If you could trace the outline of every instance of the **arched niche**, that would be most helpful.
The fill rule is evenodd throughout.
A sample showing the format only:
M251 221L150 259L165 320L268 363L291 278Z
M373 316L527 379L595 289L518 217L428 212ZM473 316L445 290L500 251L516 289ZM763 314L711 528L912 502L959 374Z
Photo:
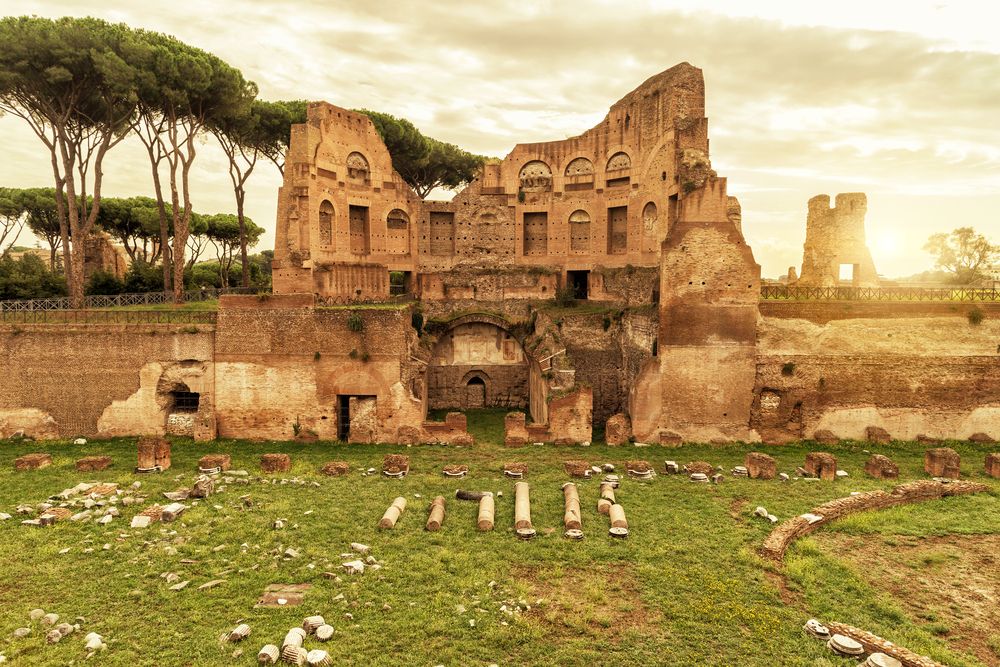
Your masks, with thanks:
M521 169L519 175L519 187L522 192L544 192L551 191L552 183L552 173L549 165L542 161L538 160L533 160L525 164Z
M369 182L369 177L370 167L367 159L362 153L354 151L349 154L346 162L348 182L358 185L367 185Z
M569 217L570 239L570 250L574 253L584 254L590 251L591 225L591 217L585 210L576 210Z
M319 232L320 244L324 246L331 246L333 243L333 231L334 209L332 204L328 199L321 202L319 209Z

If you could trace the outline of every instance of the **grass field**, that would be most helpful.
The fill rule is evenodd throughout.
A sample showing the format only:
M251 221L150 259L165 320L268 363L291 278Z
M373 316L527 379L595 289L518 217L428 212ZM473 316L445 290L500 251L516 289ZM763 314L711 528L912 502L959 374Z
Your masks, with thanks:
M251 471L252 484L234 485L189 509L178 522L131 530L128 522L142 505L129 507L110 526L65 521L47 529L21 527L17 516L0 525L0 651L11 665L252 665L262 644L277 643L308 614L321 613L337 630L327 645L335 665L850 665L801 632L803 621L812 616L855 624L951 666L1000 665L1000 629L988 628L978 653L954 618L963 610L921 612L893 586L880 586L865 563L844 551L872 544L890 562L898 546L902 564L919 577L951 577L948 557L917 554L903 545L933 535L940 550L985 539L996 545L1000 529L1000 482L987 494L943 500L849 518L793 545L780 569L763 562L755 552L771 526L752 514L758 504L784 519L851 491L892 486L863 476L866 445L849 443L829 448L852 477L835 482L755 481L728 477L722 485L697 485L678 475L623 483L617 494L628 515L632 535L623 542L607 537L607 519L596 512L597 480L579 481L586 538L578 542L562 538L562 460L581 457L596 464L643 457L662 469L663 459L704 460L731 469L751 447L612 448L596 444L588 448L531 447L508 451L497 445L497 414L472 422L479 444L471 448L371 446L331 443L173 442L173 468L160 475L136 476L134 440L74 444L0 442L0 511L12 513L19 503L36 503L81 481L141 482L149 501L168 502L158 494L192 483L198 457L213 452L231 453L234 468ZM503 461L527 461L536 539L522 543L513 536L513 483L499 474ZM476 504L453 499L457 487L499 491L495 532L476 532ZM50 646L27 613L36 606L70 620L83 616L82 631ZM267 484L257 480L259 455L270 451L291 454L294 476L309 483ZM267 584L313 584L301 607L254 608ZM900 463L902 481L921 478L922 445L901 443L877 448ZM411 474L401 481L361 475L357 468L379 467L383 454L397 452L411 455ZM383 568L351 576L341 571L351 542L367 543ZM981 460L990 447L951 443L963 456L963 476L985 482ZM424 532L428 503L438 493L448 498L448 515L440 533ZM397 494L408 498L408 508L394 531L378 531L378 518ZM14 472L14 457L32 451L51 452L55 465L38 471ZM789 472L815 447L806 444L765 449ZM76 473L73 460L87 454L111 454L115 465L102 473ZM334 458L348 461L356 470L343 479L319 476L319 465ZM108 650L86 661L82 635L93 630L107 637ZM241 645L221 644L218 636L245 620L254 633ZM439 474L446 463L468 463L470 476L458 482ZM164 575L171 572L192 583L182 591L171 591ZM31 625L29 638L11 639L13 629ZM225 582L207 591L197 587L214 578ZM289 520L283 531L271 528L276 517ZM288 546L301 552L298 558L281 557ZM998 570L983 575L1000 588Z

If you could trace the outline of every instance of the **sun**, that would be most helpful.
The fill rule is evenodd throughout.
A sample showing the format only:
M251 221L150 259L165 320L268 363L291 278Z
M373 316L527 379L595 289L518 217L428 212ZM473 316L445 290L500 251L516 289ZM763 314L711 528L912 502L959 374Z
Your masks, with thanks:
M878 256L885 258L895 256L899 253L900 247L900 240L898 235L891 231L887 230L880 230L872 235L870 243L872 248Z

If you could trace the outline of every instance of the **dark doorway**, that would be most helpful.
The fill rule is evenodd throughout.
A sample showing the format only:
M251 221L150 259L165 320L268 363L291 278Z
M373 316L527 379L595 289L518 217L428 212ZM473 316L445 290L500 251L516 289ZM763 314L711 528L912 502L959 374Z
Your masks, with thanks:
M342 395L338 397L338 416L337 437L340 442L347 442L350 434L350 396Z
M567 280L568 284L573 290L574 299L581 300L586 300L588 296L589 271L583 270L576 271L567 271Z

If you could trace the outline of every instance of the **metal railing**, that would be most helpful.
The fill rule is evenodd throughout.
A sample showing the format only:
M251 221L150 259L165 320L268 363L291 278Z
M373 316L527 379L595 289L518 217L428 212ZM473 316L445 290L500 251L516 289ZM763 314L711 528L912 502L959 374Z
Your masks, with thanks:
M0 323L5 324L122 324L126 325L167 324L215 324L217 313L212 311L170 310L83 310L65 309L63 310L34 310L0 311Z
M812 287L781 285L761 285L761 300L782 300L795 301L799 300L901 302L1000 302L1000 289L992 288L954 287L932 288L906 287L850 287L846 286L828 287Z
M326 296L316 295L316 307L328 307L362 305L389 304L402 304L413 301L415 297L409 294L372 297L346 296Z
M149 292L112 295L89 295L84 298L83 309L95 309L150 306L173 303L173 293ZM69 297L58 297L54 298L14 300L0 301L0 312L43 311L70 310L72 306ZM188 290L184 292L184 302L199 302L213 300L224 294L257 294L263 292L270 293L270 289L248 288L236 287L238 288Z

